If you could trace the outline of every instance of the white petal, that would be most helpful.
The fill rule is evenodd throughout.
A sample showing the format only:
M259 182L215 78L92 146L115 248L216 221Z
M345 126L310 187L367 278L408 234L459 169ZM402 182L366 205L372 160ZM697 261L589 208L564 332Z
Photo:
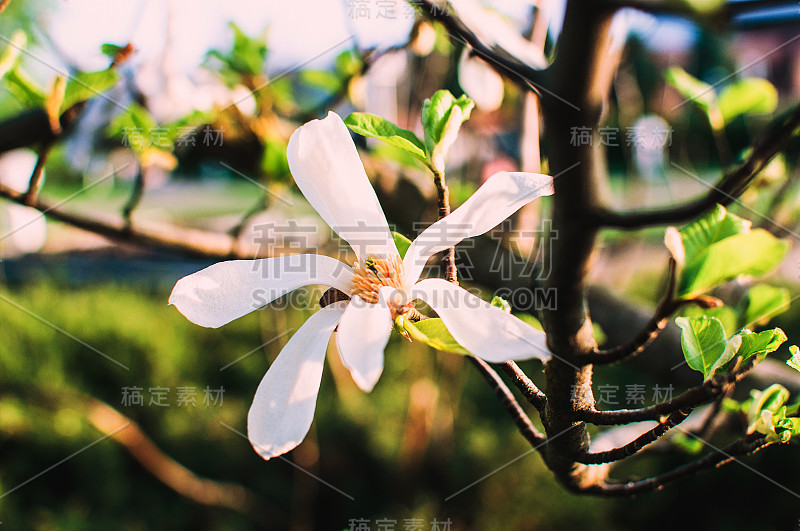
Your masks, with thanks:
M677 265L681 268L685 265L685 250L680 233L675 227L670 226L666 229L665 236L665 245L675 260Z
M178 280L168 301L193 323L206 327L216 328L257 309L298 287L315 284L329 285L349 294L352 283L352 269L338 260L323 255L305 254L254 260L237 260L218 263Z
M365 257L370 254L384 256L398 253L390 233L386 219L376 195L369 181L347 128L337 114L330 112L325 119L311 121L297 129L291 136L287 150L288 162L296 183L306 198L333 230L349 243L359 257Z
M293 336L270 367L258 387L248 415L248 437L255 450L266 460L292 450L303 440L309 429L313 419L327 345L333 330L344 312L346 303L337 303L323 308L310 317L306 322Z
M482 111L489 112L497 110L502 103L504 95L504 82L497 72L478 56L471 55L470 51L466 46L460 59L458 77L460 86Z
M410 286L418 279L428 259L434 254L455 245L464 239L486 233L526 204L539 197L550 195L554 192L552 177L541 174L514 172L499 172L491 177L468 199L448 216L431 225L417 237L407 251L404 259L405 285Z
M547 347L545 334L513 316L473 295L461 287L441 279L427 279L415 284L411 295L424 301L439 315L447 329L460 344L475 356L490 362L500 362L536 358L546 361L550 359L551 355Z
M383 370L383 352L389 338L392 327L391 312L384 298L386 288L382 288L379 303L371 304L356 296L350 301L337 331L337 343L343 363L350 371L355 383L363 390L369 393L377 382Z

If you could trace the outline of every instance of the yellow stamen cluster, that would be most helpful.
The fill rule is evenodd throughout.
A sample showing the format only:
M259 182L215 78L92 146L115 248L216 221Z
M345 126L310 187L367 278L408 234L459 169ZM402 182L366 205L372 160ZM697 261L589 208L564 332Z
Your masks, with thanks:
M390 286L398 289L402 288L403 266L402 261L399 256L395 255L387 258L370 256L361 259L354 264L353 273L354 271L352 293L370 303L377 303L379 299L378 294L379 289L384 286Z

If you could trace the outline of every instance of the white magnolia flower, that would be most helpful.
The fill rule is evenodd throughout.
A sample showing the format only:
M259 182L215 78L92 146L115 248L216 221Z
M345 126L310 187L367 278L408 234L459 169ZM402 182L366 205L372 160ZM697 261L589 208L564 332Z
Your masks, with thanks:
M260 383L248 416L248 437L258 453L266 459L288 452L301 442L311 425L328 341L337 325L337 346L343 362L360 388L370 392L383 370L383 350L388 341L394 318L411 310L415 298L425 301L439 316L456 340L468 351L490 362L533 358L550 359L544 334L450 282L435 278L418 281L425 264L431 256L468 238L487 232L525 204L540 196L553 194L552 178L541 174L499 173L490 178L471 198L445 218L431 225L414 241L401 260L377 198L365 172L347 128L339 116L331 112L326 119L309 121L292 135L288 145L288 161L298 187L324 220L354 249L357 259L353 267L327 256L311 254L221 262L179 280L169 299L187 319L201 326L218 327L244 315L301 286L320 284L331 286L347 294L351 300L333 303L314 313L291 338Z

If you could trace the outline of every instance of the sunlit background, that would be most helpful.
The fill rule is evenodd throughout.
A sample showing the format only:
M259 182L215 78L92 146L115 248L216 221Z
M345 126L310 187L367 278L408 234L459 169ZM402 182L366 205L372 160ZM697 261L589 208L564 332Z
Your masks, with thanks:
M395 334L386 350L386 371L372 394L360 392L330 346L313 427L305 441L285 458L262 461L245 438L247 412L258 383L289 337L316 308L322 288L304 290L217 330L196 327L166 303L176 280L216 260L111 241L4 201L0 206L0 519L3 529L349 529L361 522L373 529L460 529L793 529L797 527L798 456L796 447L778 447L716 472L708 472L635 499L605 499L571 494L557 483L514 426L482 378L459 355L439 352ZM232 235L244 252L281 254L311 247L327 255L342 247L292 183L285 158L286 141L296 126L334 110L343 116L355 110L372 112L418 132L421 103L439 87L471 95L478 105L450 154L449 177L454 207L498 170L547 171L547 144L532 151L540 124L524 92L472 58L438 26L420 22L411 5L391 0L205 1L12 0L0 17L0 51L16 46L15 32L25 32L19 67L46 94L57 75L106 70L110 61L101 46L133 44L135 51L119 69L119 82L89 102L81 117L49 154L42 194L62 211L118 219L142 184L133 224L164 224ZM739 18L734 30L718 34L681 19L625 10L615 20L615 45L625 48L605 120L611 197L615 205L632 208L678 201L703 192L748 146L771 117L799 99L800 59L796 9L785 13ZM590 278L593 285L637 308L653 309L662 291L667 257L661 228L632 233L604 232ZM389 221L409 237L437 216L431 183L418 165L394 149L357 139ZM488 37L543 67L552 56L564 11L562 0L548 1L541 45L531 44L534 1L458 2L463 19L479 21ZM722 87L742 77L766 78L776 100L764 113L732 118L720 141L700 114L664 78L667 67L677 65L704 82ZM776 161L733 210L762 227L769 224L758 212L770 211L775 234L794 239L798 225L797 149ZM509 247L519 256L534 258L549 204L523 209L514 221L519 239L495 230L492 249L479 260L470 259L471 241L458 256L463 280L489 298L505 284L482 269L487 263L499 273ZM654 403L654 389L674 386L674 394L699 383L697 375L668 369L683 358L671 358L600 369L595 385L617 386L616 407L625 407L626 385L645 386L645 404ZM0 183L24 193L37 160L35 145L0 156ZM643 477L694 458L674 449L638 458L614 471L614 477ZM133 149L124 128L144 116L151 127L183 131L168 143ZM621 317L597 305L598 336L621 342L635 333ZM9 120L32 107L8 81L0 89L0 118ZM798 294L798 254L794 250L768 282ZM800 315L793 305L768 324L784 328L793 344L800 341ZM292 222L306 229L276 238L265 234ZM543 381L540 363L521 364L537 383ZM516 312L532 302L510 298ZM770 200L789 181L778 206ZM790 23L763 25L778 16Z

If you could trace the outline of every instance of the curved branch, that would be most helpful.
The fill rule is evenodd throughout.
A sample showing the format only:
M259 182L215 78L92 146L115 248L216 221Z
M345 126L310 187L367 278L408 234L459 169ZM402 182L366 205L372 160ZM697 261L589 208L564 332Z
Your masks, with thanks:
M731 385L742 379L753 366L752 364L745 369L735 372L716 375L702 385L689 389L674 399L645 408L604 411L593 409L575 411L574 419L597 425L615 425L654 420L662 421L663 417L682 410L690 412L701 405L714 401L728 390Z
M766 442L765 436L756 433L743 437L722 449L718 449L695 461L681 466L663 474L642 480L616 483L610 482L589 486L583 492L611 496L627 496L659 489L669 482L693 475L700 471L713 467L718 468L734 461L736 457L753 454L774 443Z
M724 176L707 194L682 205L647 210L623 212L614 211L606 207L596 212L598 224L607 228L636 229L643 227L684 223L702 214L717 204L728 205L735 201L761 171L784 147L793 136L800 125L800 104L770 122L765 131L754 144L752 151L746 161L733 171Z
M418 5L422 8L423 14L432 20L438 21L446 28L450 35L470 47L474 53L495 67L499 73L519 84L524 88L534 88L545 83L545 70L538 70L518 61L507 57L483 43L477 35L460 20L445 8L429 0L421 0Z
M546 406L547 400L546 396L530 379L519 367L514 361L503 362L500 366L511 378L514 384L531 404L541 413Z
M148 246L155 249L181 253L195 257L226 259L235 258L258 258L260 254L258 248L236 249L234 238L226 234L181 227L170 224L151 222L128 225L122 217L103 215L88 216L61 210L61 204L38 198L31 206L50 218L99 235L119 241ZM0 196L20 204L24 204L25 194L0 184Z
M594 364L599 363L607 364L614 363L636 356L645 350L658 336L666 326L672 313L680 306L680 302L674 299L677 282L676 269L676 262L674 258L669 259L669 279L666 293L653 315L642 330L628 342L611 349L603 350L595 350L583 358L585 362Z
M518 428L520 432L529 442L533 446L539 445L547 441L546 437L535 428L529 418L516 400L511 392L498 375L487 363L480 359L473 356L467 356L467 357L491 386L505 408L511 416L515 424Z
M55 142L55 138L54 139L43 142L38 151L37 161L29 181L28 187L23 198L24 203L30 207L35 201L41 187L44 170L45 166Z
M162 452L134 421L105 403L95 399L86 398L89 421L104 434L109 435L126 449L143 467L160 481L179 494L199 504L229 508L244 513L252 513L256 499L254 494L244 487L239 485L219 482L200 477Z
M677 286L676 263L674 258L669 259L669 279L665 295L650 319L638 334L629 341L611 349L603 350L596 349L582 358L582 362L596 364L611 364L632 358L643 352L660 334L666 327L672 314L684 305L693 304L708 309L720 306L722 302L717 298L709 296L701 296L690 299L675 299L675 291Z
M578 457L578 461L585 464L599 464L622 460L637 453L646 446L657 440L688 417L691 411L678 410L669 415L669 417L661 420L658 425L641 435L631 442L623 446L606 451L590 453L587 453L582 456Z

